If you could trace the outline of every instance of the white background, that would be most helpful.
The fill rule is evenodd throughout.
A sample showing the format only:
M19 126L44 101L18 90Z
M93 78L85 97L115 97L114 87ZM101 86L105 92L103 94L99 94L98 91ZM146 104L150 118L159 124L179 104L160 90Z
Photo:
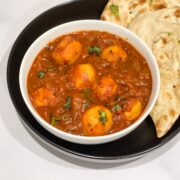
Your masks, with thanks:
M128 164L101 164L85 162L71 158L56 152L43 144L27 131L20 121L13 106L8 93L6 81L6 68L8 55L14 41L23 28L36 16L45 10L53 6L64 1L61 0L0 0L0 180L61 180L72 179L87 180L92 179L113 180L118 179L127 180L131 179L146 180L180 180L180 140L179 142L180 135L176 136L172 141L146 157Z

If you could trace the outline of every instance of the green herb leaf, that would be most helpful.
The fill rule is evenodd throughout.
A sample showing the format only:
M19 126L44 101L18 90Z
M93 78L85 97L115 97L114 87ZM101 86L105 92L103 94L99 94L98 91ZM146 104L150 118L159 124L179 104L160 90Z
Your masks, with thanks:
M71 107L71 101L72 97L71 96L67 96L66 101L63 106L64 108L69 110Z
M39 78L43 79L45 76L45 72L41 71L39 71L37 75L38 75Z
M101 52L101 48L97 46L92 46L88 48L88 53L91 54L96 53L94 54L99 55Z
M112 109L113 112L119 111L121 108L122 107L118 104L115 104Z
M167 32L168 37L169 36L172 36L174 34L171 32Z
M100 110L98 111L99 113L99 119L102 124L105 125L107 118L106 116L106 112L104 110Z
M152 5L154 0L150 0L150 5Z
M110 10L113 15L118 16L119 14L119 7L117 5L113 4L111 5L110 6Z
M52 117L51 121L51 125L54 126L56 126L59 122L61 120L61 116L57 116L59 117Z
M56 126L62 119L64 121L68 116L66 113L59 116L56 116L51 118L51 125L54 126Z

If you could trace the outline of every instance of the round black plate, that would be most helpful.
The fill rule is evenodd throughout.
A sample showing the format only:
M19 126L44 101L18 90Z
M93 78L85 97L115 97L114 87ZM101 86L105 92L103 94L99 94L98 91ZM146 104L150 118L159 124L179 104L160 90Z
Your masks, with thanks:
M108 0L75 0L64 4L60 5L50 9L39 16L30 23L23 31L19 36L16 41L11 51L9 58L7 70L7 78L9 91L13 102L16 109L24 123L38 136L53 146L66 153L91 160L112 161L116 161L124 159L132 159L140 157L157 148L172 139L180 130L180 121L177 121L176 123L167 135L161 139L157 139L155 130L151 119L149 116L137 129L127 136L123 138L110 143L99 145L92 146L84 145L80 145L72 143L67 142L53 135L47 131L39 124L37 122L29 111L23 100L20 92L19 83L19 71L21 62L25 53L34 40L40 36L44 32L55 26L69 21L83 19L99 19L101 13L104 7Z

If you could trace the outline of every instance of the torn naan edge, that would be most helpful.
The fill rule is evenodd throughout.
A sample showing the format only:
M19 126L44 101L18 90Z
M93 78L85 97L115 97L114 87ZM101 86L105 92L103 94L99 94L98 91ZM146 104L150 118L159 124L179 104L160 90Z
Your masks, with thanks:
M160 71L161 82L160 87L160 92L156 103L151 113L151 116L156 127L157 135L159 138L165 135L175 122L178 118L180 114L180 8L172 8L168 9L164 9L157 11L150 12L142 14L135 18L128 28L133 31L145 41L152 50L157 60Z
M118 24L123 26L126 27L132 22L134 18L140 14L151 11L154 11L165 8L180 7L180 0L109 0L101 16L101 20L103 20Z

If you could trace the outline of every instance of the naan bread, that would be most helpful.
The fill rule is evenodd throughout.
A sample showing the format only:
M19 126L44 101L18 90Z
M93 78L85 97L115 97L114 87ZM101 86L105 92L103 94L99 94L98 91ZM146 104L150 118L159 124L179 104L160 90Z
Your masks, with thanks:
M160 69L161 81L160 93L157 101L154 108L151 113L152 118L156 127L158 137L164 136L172 126L178 118L180 114L180 7L180 0L109 0L101 16L101 19L115 23L123 26L128 28L133 31L143 39L148 45L152 50L157 60Z
M140 14L151 11L154 11L165 8L178 7L180 7L180 0L109 0L101 16L101 19L107 21L113 22L114 23L119 24L126 27L132 22L134 18Z
M135 18L128 28L133 31L145 41L152 50L157 60L159 67L160 71L161 83L160 92L156 103L151 113L152 118L156 127L157 135L159 137L163 137L172 126L178 118L180 114L180 8L172 8L170 9L163 9L158 11L150 12L142 14Z

